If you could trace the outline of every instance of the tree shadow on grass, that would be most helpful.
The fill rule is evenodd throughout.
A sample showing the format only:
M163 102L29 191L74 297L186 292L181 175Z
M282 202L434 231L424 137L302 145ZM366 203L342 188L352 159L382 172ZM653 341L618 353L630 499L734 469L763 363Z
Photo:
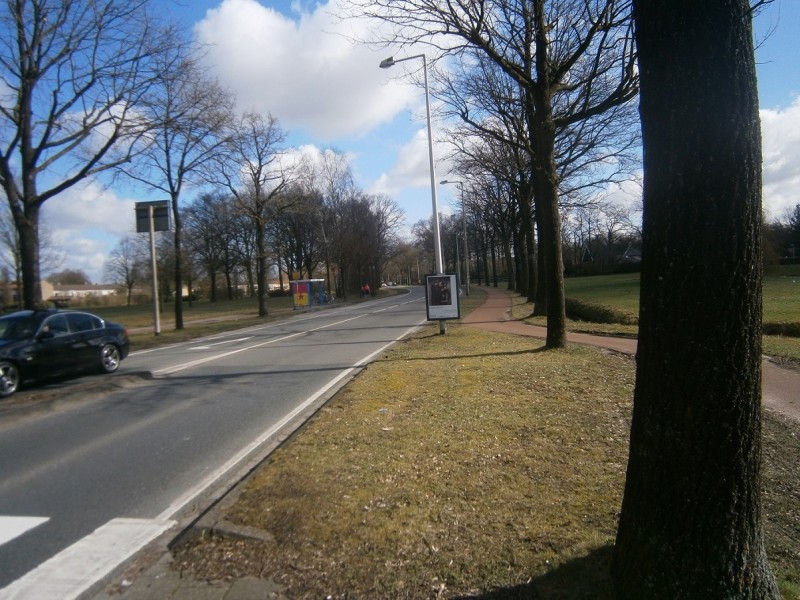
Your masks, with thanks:
M529 583L505 588L498 588L474 595L457 596L456 600L612 600L614 596L610 575L610 564L614 545L607 545L594 550L587 555L567 562L541 576L532 579Z

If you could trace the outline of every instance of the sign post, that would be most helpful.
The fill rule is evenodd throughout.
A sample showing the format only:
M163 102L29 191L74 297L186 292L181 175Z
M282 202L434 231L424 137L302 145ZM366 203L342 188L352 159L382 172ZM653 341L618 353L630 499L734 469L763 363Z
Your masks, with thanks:
M154 335L159 335L161 331L158 286L157 266L155 240L155 231L170 231L169 201L154 201L150 202L137 202L135 206L137 233L149 232L152 278L154 326Z

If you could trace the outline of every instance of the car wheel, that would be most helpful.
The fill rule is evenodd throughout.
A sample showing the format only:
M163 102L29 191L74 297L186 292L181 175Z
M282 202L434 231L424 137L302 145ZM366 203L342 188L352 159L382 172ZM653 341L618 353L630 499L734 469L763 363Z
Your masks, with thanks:
M8 397L18 390L20 379L20 374L18 368L12 363L2 361L4 362L0 362L0 398Z
M102 347L101 354L101 359L100 368L105 373L112 373L118 369L121 360L120 351L114 344L106 344Z

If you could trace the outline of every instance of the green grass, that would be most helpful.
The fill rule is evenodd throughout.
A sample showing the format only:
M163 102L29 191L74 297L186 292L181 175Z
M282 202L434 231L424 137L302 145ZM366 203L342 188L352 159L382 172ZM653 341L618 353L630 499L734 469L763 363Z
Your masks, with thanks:
M638 315L639 305L639 285L640 279L638 274L622 274L585 277L571 277L565 279L565 290L567 297L583 300L603 306L609 306L624 312ZM796 267L777 267L770 270L763 278L763 292L764 306L763 319L765 323L778 322L800 322L800 270Z
M620 275L610 275L583 277L569 277L565 279L565 292L568 297L586 301L603 306L609 306L621 311L634 315L638 315L639 309L639 287L640 279L639 274L622 274Z
M584 277L565 278L565 292L567 297L631 316L638 316L639 290L639 274L626 274ZM780 325L792 324L795 330L800 329L800 265L773 268L764 276L763 283L764 324L767 331L775 330ZM765 354L800 362L800 338L783 335L764 335L763 346ZM571 320L568 324L568 330L590 333L617 335L637 335L636 325L612 324L595 321L587 322L585 318L579 321ZM533 308L529 305L515 307L515 316L527 317ZM541 318L527 318L531 322L544 325L545 321Z
M795 323L800 322L800 275L765 275L763 288L764 310L764 322Z

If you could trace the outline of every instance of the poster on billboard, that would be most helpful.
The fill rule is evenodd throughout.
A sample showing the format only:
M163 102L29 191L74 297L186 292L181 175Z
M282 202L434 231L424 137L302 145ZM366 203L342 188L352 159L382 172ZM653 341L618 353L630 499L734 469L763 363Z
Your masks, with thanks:
M426 296L427 318L429 320L456 319L460 318L460 308L458 278L456 274L426 275Z

